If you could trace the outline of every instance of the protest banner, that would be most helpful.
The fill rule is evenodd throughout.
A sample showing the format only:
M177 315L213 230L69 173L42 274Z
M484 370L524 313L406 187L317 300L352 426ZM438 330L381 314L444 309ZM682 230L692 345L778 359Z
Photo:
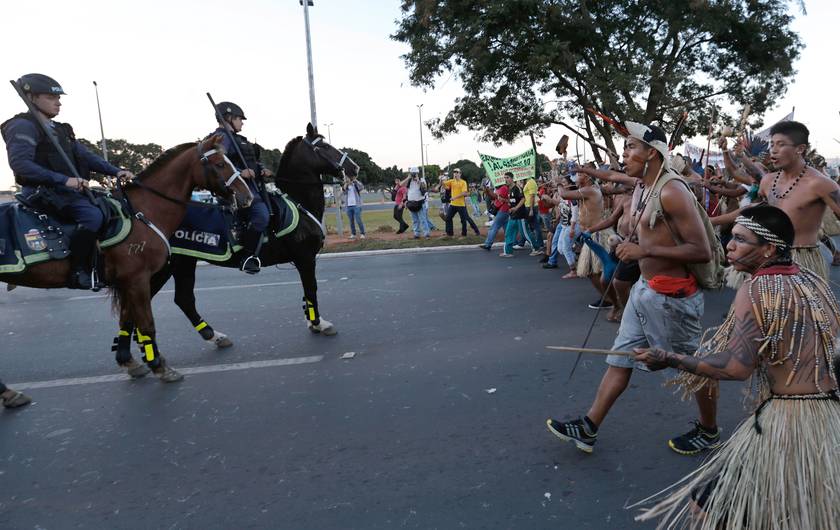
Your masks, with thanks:
M487 174L494 186L500 186L504 181L504 173L511 172L514 176L514 180L521 180L529 178L535 178L536 158L536 151L533 147L518 155L506 158L495 157L495 156L478 153Z

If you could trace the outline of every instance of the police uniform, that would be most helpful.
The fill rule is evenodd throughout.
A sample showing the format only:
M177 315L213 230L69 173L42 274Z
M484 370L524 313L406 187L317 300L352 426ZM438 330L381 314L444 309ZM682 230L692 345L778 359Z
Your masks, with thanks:
M264 168L258 159L254 145L245 136L232 132L229 136L223 127L219 127L211 134L221 134L223 138L223 144L228 157L238 170L251 169L256 177L252 179L245 179L253 196L253 200L250 207L242 210L241 214L248 222L248 228L243 237L242 243L247 255L243 260L240 268L246 272L255 273L259 271L258 261L251 259L256 256L258 244L263 234L268 227L270 215L268 205L264 202L257 182ZM222 102L217 105L219 113L224 117L231 116L246 119L242 110L238 105L228 102ZM237 143L237 145L245 160L245 166L237 153L236 147L232 144L231 135Z
M9 164L24 196L32 195L40 185L52 189L59 197L58 213L73 219L78 225L71 246L71 266L73 274L70 287L91 289L90 264L95 248L97 234L104 224L104 216L100 209L81 191L66 187L66 182L73 173L43 131L34 115L28 112L19 114L0 125L0 131L6 144ZM85 180L89 180L91 171L114 176L121 170L86 149L76 138L71 125L50 120L49 124L62 150L73 164L79 176ZM27 74L17 81L25 93L34 95L43 94L65 95L64 91L55 80L40 74Z

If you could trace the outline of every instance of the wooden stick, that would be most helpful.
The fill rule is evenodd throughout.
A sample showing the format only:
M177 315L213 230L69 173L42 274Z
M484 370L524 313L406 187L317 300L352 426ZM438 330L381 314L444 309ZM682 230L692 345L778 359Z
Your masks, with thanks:
M604 349L600 349L577 347L551 346L545 346L548 349L571 352L577 352L601 355L608 355L631 356L635 355L635 352L627 351L616 351Z

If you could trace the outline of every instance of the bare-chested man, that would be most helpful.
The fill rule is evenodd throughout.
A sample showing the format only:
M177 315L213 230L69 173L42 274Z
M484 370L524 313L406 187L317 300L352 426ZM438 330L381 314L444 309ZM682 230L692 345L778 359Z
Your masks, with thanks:
M809 131L805 125L795 121L779 122L771 128L770 159L776 171L768 173L761 179L759 193L769 205L777 206L789 216L795 229L795 240L792 252L793 259L798 265L812 270L824 279L828 281L828 270L826 262L820 252L818 245L823 216L827 207L840 217L840 185L815 169L807 165L804 156L809 144ZM727 221L732 222L739 212L734 212L725 216Z
M600 189L586 171L578 171L577 177L578 190L560 189L560 196L564 199L577 200L579 207L579 224L582 231L588 231L589 227L601 222L604 217L604 198ZM602 287L601 276L604 266L589 246L584 245L577 262L577 276L583 278L589 278L595 288L601 296L598 301L589 306L611 307L609 293L604 293ZM602 246L606 247L612 230L593 234L593 240Z
M630 135L626 140L623 154L627 176L638 178L631 205L633 224L637 227L638 243L624 242L618 246L617 255L622 261L639 260L642 277L633 287L612 350L628 350L632 348L653 347L690 355L696 351L700 340L703 297L695 279L687 270L687 264L707 262L712 258L712 253L694 197L685 184L669 167L669 153L665 133L658 127L627 122ZM635 363L626 356L612 355L607 358L608 368L602 379L594 401L585 416L569 422L547 419L548 429L561 439L574 442L579 449L591 453L597 436L597 431L613 404L628 386ZM700 411L700 420L690 432L669 441L669 447L682 454L695 454L720 444L720 433L716 421L716 396L706 388L695 393ZM666 183L660 192L661 214L651 224L651 216L657 208L649 199L661 174L677 178Z
M620 241L629 240L633 230L631 200L638 180L623 173L611 170L600 170L592 168L582 168L589 176L613 183L622 187L625 192L613 196L613 207L611 215L606 219L590 227L590 232L598 232L606 228L614 228L616 235ZM602 278L602 291L606 291L611 287L615 292L615 305L606 320L620 322L624 308L627 304L631 287L640 277L640 270L637 260L619 261L612 278Z

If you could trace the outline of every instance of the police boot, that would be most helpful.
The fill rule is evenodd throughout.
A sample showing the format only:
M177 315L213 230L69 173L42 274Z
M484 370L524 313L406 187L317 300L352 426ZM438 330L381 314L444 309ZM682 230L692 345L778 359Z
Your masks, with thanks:
M90 289L99 290L100 286L94 284L93 278L91 273L93 257L96 252L96 233L79 227L73 237L70 244L70 252L71 272L68 284L68 288L90 290Z
M251 230L247 230L243 236L243 241L242 241L246 256L242 261L239 269L249 274L256 274L260 272L261 262L258 256L257 256L259 244L262 237L262 233Z

